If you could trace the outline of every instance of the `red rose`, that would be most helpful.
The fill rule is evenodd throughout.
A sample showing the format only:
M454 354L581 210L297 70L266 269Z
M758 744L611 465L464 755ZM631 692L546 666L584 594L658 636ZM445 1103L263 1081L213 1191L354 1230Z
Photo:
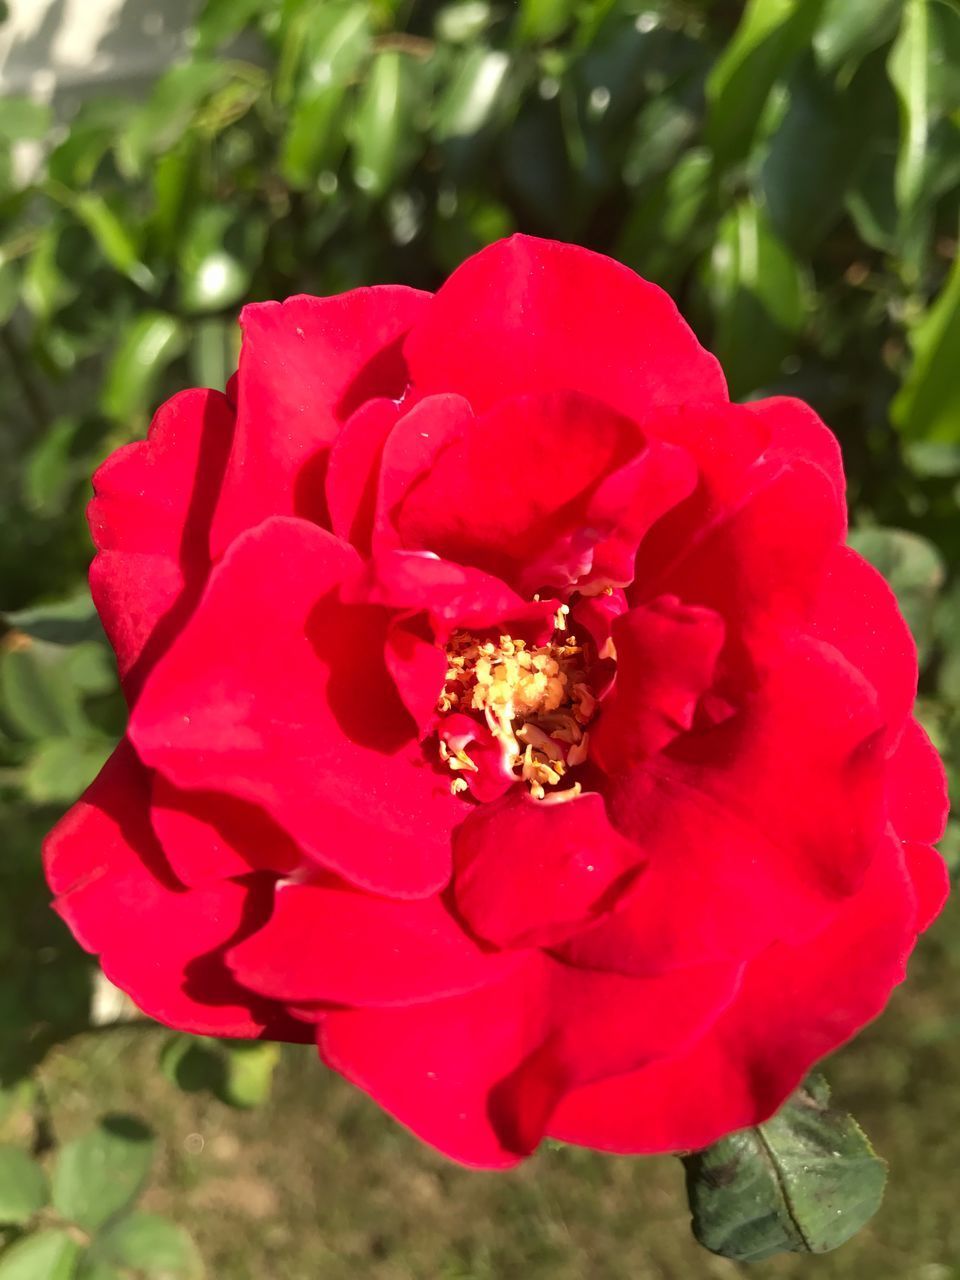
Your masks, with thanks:
M89 519L98 549L91 584L130 700L129 738L47 841L46 866L60 913L106 971L152 1017L190 1032L317 1041L322 1058L441 1151L473 1166L509 1166L545 1136L626 1153L696 1148L770 1115L811 1066L880 1010L945 894L944 864L933 850L946 816L942 767L911 713L917 674L914 646L884 580L845 545L844 479L836 440L806 405L786 398L730 405L722 375L662 292L614 262L576 247L516 237L472 257L434 296L394 286L247 307L239 372L226 393L188 390L160 409L147 441L122 448L98 471Z

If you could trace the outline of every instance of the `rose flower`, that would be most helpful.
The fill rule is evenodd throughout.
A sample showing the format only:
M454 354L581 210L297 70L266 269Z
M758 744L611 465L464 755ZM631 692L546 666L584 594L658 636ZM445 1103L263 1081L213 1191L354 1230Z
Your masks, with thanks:
M58 912L111 978L151 1017L191 1033L317 1042L320 1057L429 1143L468 1165L505 1168L530 1153L544 1136L616 1152L641 1153L697 1148L771 1115L814 1063L879 1013L946 892L944 864L933 848L946 819L943 769L911 712L918 678L915 648L889 588L845 543L844 480L837 441L807 405L785 397L731 405L722 374L661 291L614 261L577 247L516 236L468 259L435 295L393 285L247 307L239 369L226 392L187 390L160 408L146 441L122 447L98 470L89 521L98 550L90 580L131 707L128 735L92 786L49 837L44 857Z

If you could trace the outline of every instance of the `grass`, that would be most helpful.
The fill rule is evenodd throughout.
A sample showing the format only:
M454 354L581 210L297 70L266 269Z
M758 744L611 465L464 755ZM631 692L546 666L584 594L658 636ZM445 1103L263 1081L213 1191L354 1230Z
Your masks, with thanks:
M960 1279L960 1216L956 1212L960 1150L960 1025L954 993L960 962L960 908L953 902L915 958L911 978L882 1019L833 1059L827 1070L837 1103L854 1111L891 1168L886 1203L872 1225L843 1249L822 1258L787 1257L745 1269L713 1257L695 1245L689 1233L681 1167L675 1159L615 1159L572 1148L544 1148L521 1169L504 1175L465 1171L425 1148L346 1083L320 1067L310 1049L286 1049L269 1103L254 1111L231 1110L208 1094L186 1094L167 1081L155 1065L165 1032L124 1030L74 1041L51 1053L39 1072L58 1139L69 1138L92 1124L91 1107L143 1114L161 1136L162 1156L146 1205L170 1214L194 1234L213 1280L652 1280L700 1280L738 1276L897 1280ZM6 1121L7 1137L26 1119L15 1115Z

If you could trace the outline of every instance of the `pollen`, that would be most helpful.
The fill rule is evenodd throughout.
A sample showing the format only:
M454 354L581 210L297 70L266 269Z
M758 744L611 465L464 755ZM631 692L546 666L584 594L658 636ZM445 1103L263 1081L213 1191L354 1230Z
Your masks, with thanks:
M579 794L579 784L569 785L568 770L586 760L588 735L583 728L595 715L596 701L585 679L583 649L566 629L568 608L562 605L557 611L555 636L547 645L528 645L523 639L501 634L497 641L480 639L466 632L456 632L448 645L446 682L437 707L442 714L455 711L481 716L499 745L504 768L526 782L535 799L545 799L553 788L552 798L559 799ZM440 758L453 771L476 771L478 767L464 750L453 749L440 738Z

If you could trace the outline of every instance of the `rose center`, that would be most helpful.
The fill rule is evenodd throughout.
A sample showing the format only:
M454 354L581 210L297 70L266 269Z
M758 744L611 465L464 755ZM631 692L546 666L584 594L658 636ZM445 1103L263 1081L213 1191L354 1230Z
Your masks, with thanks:
M438 709L443 713L460 712L481 715L499 745L505 769L527 782L534 798L544 799L548 788L564 787L564 795L570 794L568 771L586 759L589 737L585 727L595 714L596 702L586 680L584 651L575 638L564 631L566 610L560 610L556 635L546 645L532 645L509 635L500 635L497 641L480 639L466 632L455 632L447 647L448 670ZM465 749L453 749L441 738L440 755L453 771L474 772L478 768ZM452 783L455 791L465 790L468 784L460 776ZM572 794L579 792L579 783L573 783Z

